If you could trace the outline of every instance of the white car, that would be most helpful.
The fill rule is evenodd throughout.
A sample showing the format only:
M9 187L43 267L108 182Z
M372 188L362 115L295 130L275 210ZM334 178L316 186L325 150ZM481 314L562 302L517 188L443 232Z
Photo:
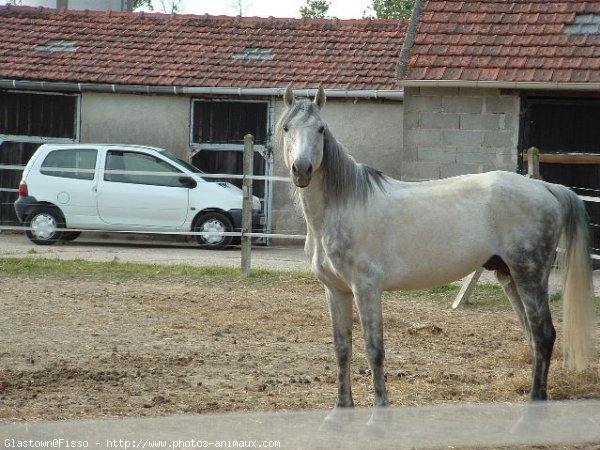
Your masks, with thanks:
M230 183L206 181L200 170L162 149L141 146L102 144L46 144L39 147L25 167L19 189L19 197L14 205L18 219L28 227L27 235L32 242L42 245L52 244L58 241L75 239L81 231L92 230L142 232L204 232L196 238L201 247L214 249L226 247L233 238L222 233L241 230L243 194L240 189ZM263 221L259 198L253 197L253 228L258 229Z

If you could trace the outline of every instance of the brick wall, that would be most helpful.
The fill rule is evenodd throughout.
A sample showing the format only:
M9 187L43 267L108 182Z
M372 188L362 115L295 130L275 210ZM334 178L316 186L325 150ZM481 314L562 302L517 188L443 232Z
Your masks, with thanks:
M412 181L441 178L469 173L477 173L497 169L516 171L519 122L520 99L518 94L503 94L500 90L492 89L406 87L404 102L404 132L401 173L404 180Z

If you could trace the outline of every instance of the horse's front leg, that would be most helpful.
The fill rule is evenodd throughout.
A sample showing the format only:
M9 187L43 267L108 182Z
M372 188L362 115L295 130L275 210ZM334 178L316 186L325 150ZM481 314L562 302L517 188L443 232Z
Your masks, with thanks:
M338 368L338 377L337 381L338 391L337 407L349 407L353 406L353 402L351 386L351 373L350 368L352 353L352 304L353 294L326 287L326 296L333 327L333 336Z
M388 398L385 385L384 362L385 356L383 336L383 316L382 309L381 290L370 286L363 288L356 288L354 294L362 325L365 342L366 353L373 376L374 402L374 406L385 406L389 404Z

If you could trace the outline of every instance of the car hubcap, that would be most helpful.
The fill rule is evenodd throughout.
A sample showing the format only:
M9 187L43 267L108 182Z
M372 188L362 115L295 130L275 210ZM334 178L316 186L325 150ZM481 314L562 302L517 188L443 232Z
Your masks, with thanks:
M49 239L55 234L58 227L56 222L54 218L50 215L44 214L40 214L33 218L30 224L32 234L38 239L45 240Z
M223 241L224 238L223 233L226 232L226 227L222 222L215 219L212 219L205 222L204 223L199 231L209 234L202 235L202 239L208 244L215 245L213 244L218 244Z

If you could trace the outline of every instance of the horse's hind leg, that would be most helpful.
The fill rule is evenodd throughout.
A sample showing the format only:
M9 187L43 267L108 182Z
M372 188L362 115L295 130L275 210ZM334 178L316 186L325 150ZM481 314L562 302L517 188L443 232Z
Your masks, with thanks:
M353 294L350 292L343 292L328 288L326 288L326 295L333 328L333 336L338 368L338 399L335 406L344 407L349 407L353 406L353 402L351 386L351 377L350 366L352 354L352 306Z
M517 278L515 279L517 290L521 299L531 334L531 346L533 354L532 384L530 396L532 400L547 400L547 383L550 364L556 334L552 321L548 298L548 288L547 277L542 277L543 282L535 282Z

